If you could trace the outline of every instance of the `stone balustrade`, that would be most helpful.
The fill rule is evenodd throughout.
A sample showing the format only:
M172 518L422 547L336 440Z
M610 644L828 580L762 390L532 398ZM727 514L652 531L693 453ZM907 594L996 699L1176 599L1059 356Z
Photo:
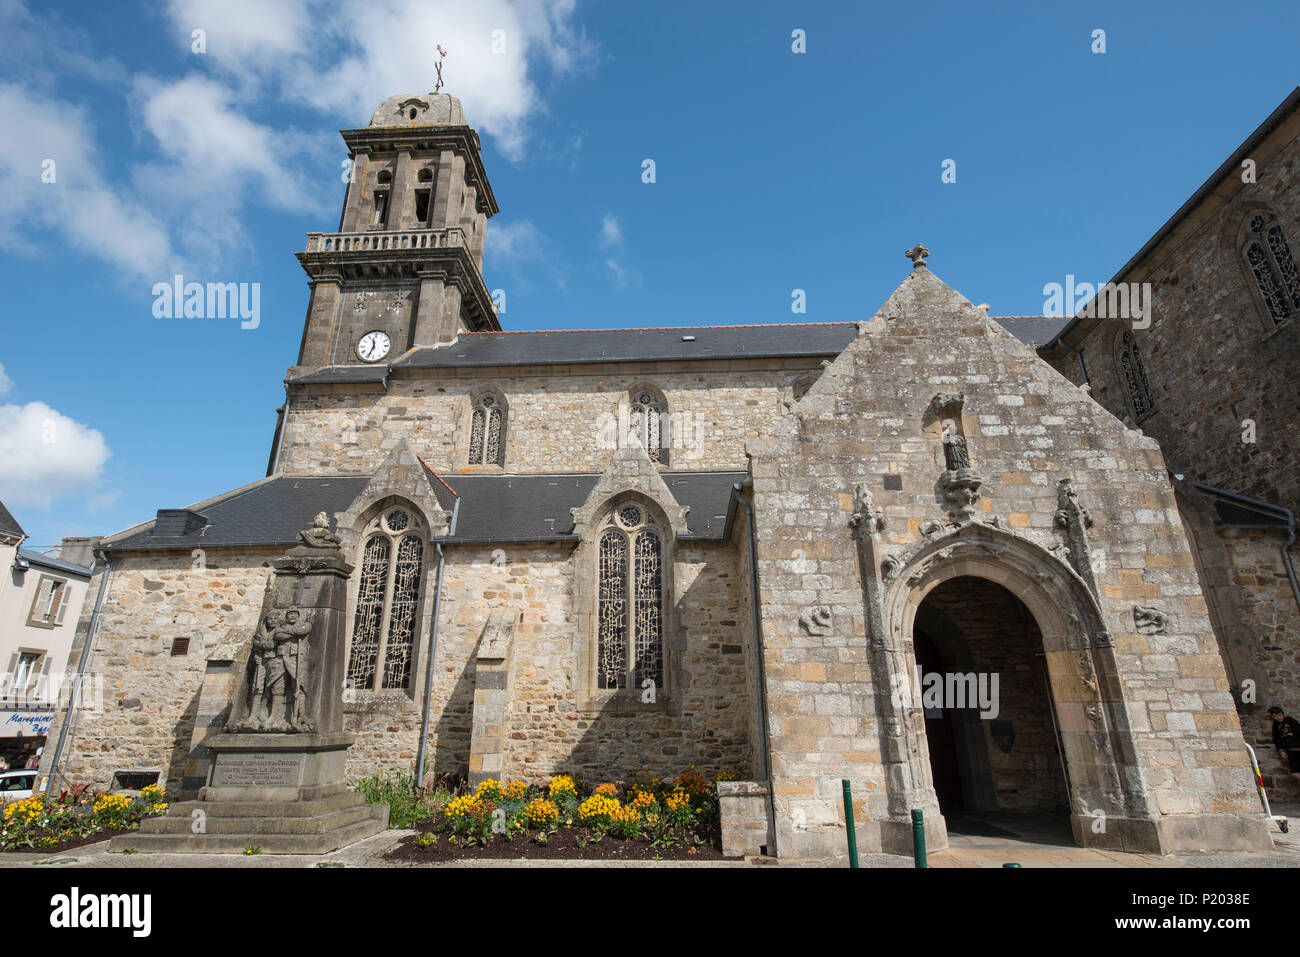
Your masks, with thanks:
M395 230L337 233L308 232L307 237L306 253L332 252L367 252L385 250L424 249L455 247L467 245L464 231L458 227L439 229Z

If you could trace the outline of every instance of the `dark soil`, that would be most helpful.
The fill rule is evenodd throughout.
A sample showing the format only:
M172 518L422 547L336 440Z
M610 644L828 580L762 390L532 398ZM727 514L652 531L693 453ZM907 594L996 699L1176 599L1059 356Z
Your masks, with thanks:
M719 848L710 843L695 845L687 838L670 847L655 847L645 838L622 840L608 834L598 842L593 842L585 829L562 828L550 835L546 845L539 845L531 835L520 835L511 840L496 834L488 844L460 845L450 843L453 836L445 832L437 834L437 844L423 849L416 844L419 833L405 838L386 857L392 860L430 863L447 862L470 859L605 860L725 860ZM585 846L578 846L579 837L586 838Z
M105 830L82 837L76 837L51 846L27 848L18 848L0 853L50 855L61 851L65 851L108 840L116 836L133 832L138 830L138 825L129 828Z

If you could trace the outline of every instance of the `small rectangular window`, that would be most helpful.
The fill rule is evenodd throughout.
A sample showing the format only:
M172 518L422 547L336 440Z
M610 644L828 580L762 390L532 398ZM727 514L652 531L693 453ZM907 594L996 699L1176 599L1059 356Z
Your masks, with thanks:
M21 652L18 657L18 661L15 668L13 687L15 692L20 693L27 692L36 678L41 660L44 656L40 653L30 652Z
M429 213L429 208L430 192L427 190L420 190L415 193L416 205L416 218L421 225L427 224Z
M183 637L174 637L170 655L174 657L187 655L189 647L190 639L187 635Z
M388 203L389 193L381 191L375 193L375 216L374 223L377 225L386 225L388 209Z

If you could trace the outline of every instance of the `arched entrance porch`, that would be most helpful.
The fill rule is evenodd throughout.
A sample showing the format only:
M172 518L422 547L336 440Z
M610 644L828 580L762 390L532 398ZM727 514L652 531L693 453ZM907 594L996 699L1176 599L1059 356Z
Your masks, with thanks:
M962 773L962 733L955 724L952 735L963 800L1061 808L1057 814L1068 814L1074 841L1086 846L1158 848L1154 816L1137 760L1111 639L1094 596L1077 572L1045 549L1003 529L972 522L945 534L932 537L890 561L881 623L891 667L915 674L917 630L942 658L942 643L925 626L941 631L933 614L941 614L964 636L978 617L1001 618L1001 626L1020 628L1014 672L1024 700L1021 725L1027 735L1024 753L1010 759L1021 731L1014 719L1011 727L983 727L985 762L974 758L981 737L973 732L966 737L966 771ZM920 743L900 756L899 781L914 783L907 800L939 810L921 699L897 719ZM1033 666L1024 663L1027 657L1041 662L1042 694L1033 692ZM963 604L958 593L963 587L979 589L980 602ZM953 585L941 591L947 582L972 578L982 584ZM972 649L963 662L978 664ZM996 637L980 646L996 648ZM1048 770L1060 784L1046 782ZM1031 775L1044 781L1026 782Z

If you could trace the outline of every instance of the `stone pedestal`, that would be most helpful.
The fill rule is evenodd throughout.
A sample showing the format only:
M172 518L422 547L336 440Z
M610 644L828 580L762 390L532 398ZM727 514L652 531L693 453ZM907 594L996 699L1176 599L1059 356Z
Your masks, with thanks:
M166 816L144 820L138 833L114 837L111 850L131 849L146 852L242 853L252 845L267 853L323 854L380 832L387 827L388 805L367 805L360 794L349 791L344 779L345 754L355 736L337 732L329 734L219 734L204 741L214 755L207 784L200 792L200 800L172 803Z

